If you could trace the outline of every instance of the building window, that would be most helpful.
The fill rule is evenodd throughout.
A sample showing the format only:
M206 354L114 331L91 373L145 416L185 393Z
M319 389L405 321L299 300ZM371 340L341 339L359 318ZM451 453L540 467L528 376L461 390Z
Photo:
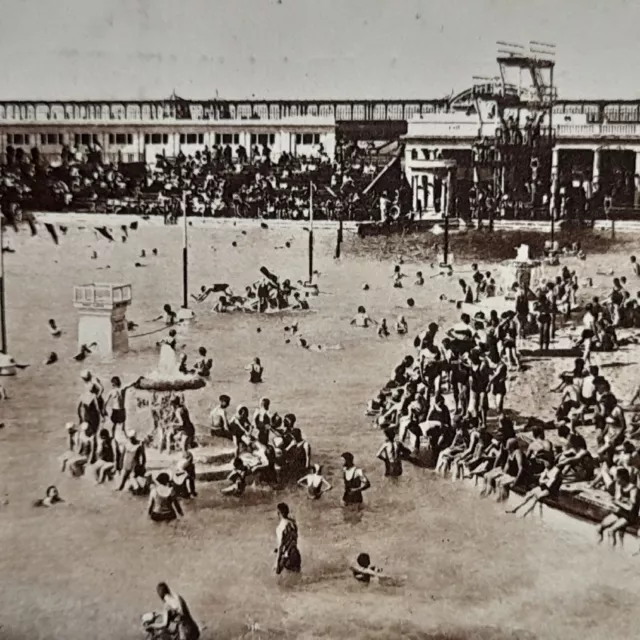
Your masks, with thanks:
M7 140L8 144L13 145L26 145L30 144L30 136L27 134L7 134Z
M239 144L240 137L239 134L233 134L233 143L237 145Z
M222 139L221 134L217 133L215 135L215 145L220 145Z
M43 145L48 145L52 146L62 144L62 134L47 133L43 133L40 137L41 143Z
M198 135L196 134L180 134L180 143L183 144L196 144L198 140Z
M637 121L638 117L638 105L620 105L620 121L625 122L633 122Z
M302 137L302 144L305 145L309 145L313 144L313 134L308 133L304 133Z
M257 144L263 146L273 145L275 142L275 134L251 134L251 144L253 145Z
M168 134L153 133L155 134L145 134L145 144L167 144L168 140Z
M94 145L98 144L98 135L94 134L75 134L75 146L82 145L88 146L93 144Z
M133 143L133 138L132 134L119 133L115 134L109 134L109 144L112 145L116 144L117 145L124 145ZM95 135L94 138L98 138Z
M237 136L237 135L226 133L227 134L222 134L222 144L228 145L233 144L237 144L236 140L234 138L238 137Z
M204 142L204 134L198 134L198 144L203 144Z
M296 144L298 145L302 144L302 135L300 134L296 134L295 139Z

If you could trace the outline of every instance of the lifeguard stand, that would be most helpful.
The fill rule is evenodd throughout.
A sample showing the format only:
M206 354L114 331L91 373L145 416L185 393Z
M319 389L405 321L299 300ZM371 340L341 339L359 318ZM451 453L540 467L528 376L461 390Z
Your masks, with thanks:
M74 287L74 306L79 310L78 339L79 346L96 344L95 350L104 356L109 356L115 353L126 353L128 349L128 327L126 317L126 308L132 303L132 285L120 285L104 283L95 283Z

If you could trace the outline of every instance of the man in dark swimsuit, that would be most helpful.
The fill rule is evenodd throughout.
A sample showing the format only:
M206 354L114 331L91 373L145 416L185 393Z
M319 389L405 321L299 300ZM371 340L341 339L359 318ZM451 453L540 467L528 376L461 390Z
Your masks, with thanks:
M371 486L363 471L355 466L354 461L354 456L349 452L342 453L343 463L343 472L344 486L343 503L346 505L358 505L363 503L362 492L366 490Z

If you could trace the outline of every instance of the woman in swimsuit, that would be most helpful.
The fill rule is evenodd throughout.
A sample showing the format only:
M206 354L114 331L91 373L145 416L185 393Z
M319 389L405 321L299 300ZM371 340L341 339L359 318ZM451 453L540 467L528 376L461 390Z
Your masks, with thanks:
M154 622L145 625L148 629L163 630L168 630L172 628L177 632L178 640L199 640L200 636L200 631L198 626L191 614L186 602L181 596L170 591L166 583L158 583L157 590L158 595L164 604L164 611L158 616L154 616Z
M169 473L163 472L157 476L155 485L151 487L148 509L148 516L155 522L167 522L175 520L180 516L183 516L183 512L170 481Z
M322 494L332 489L332 485L322 476L322 467L318 464L313 464L309 473L299 480L297 484L307 488L307 497L310 499L316 500L320 498Z

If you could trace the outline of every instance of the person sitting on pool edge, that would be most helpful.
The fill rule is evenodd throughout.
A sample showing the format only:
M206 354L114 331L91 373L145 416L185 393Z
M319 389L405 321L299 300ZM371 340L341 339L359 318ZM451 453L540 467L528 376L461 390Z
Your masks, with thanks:
M155 484L151 487L148 508L148 514L151 520L155 522L169 522L175 520L180 516L184 515L182 509L171 484L171 480L169 474L165 472L158 473Z

